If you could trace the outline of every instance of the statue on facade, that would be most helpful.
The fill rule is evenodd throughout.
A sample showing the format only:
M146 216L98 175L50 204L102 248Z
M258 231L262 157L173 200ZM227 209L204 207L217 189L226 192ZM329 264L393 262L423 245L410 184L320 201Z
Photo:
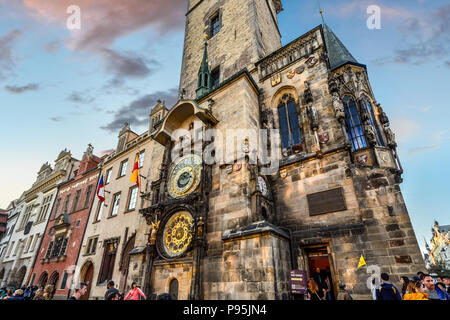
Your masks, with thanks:
M372 144L372 146L376 144L376 133L374 127L370 124L368 120L366 120L364 124L364 128L366 135L368 141L371 146Z
M332 95L333 102L333 106L335 113L335 115L338 120L346 118L345 117L345 112L343 103L339 96L340 95L336 92L335 91Z
M393 148L397 146L395 139L395 135L391 128L389 126L385 126L384 129L388 145Z
M94 148L92 145L92 144L89 143L85 153L87 157L91 157L93 156L93 152Z
M309 83L310 82L306 81L304 83L305 86L304 99L305 104L311 104L313 102L313 98Z
M390 123L389 119L387 115L383 110L380 105L381 104L376 105L379 107L380 111L380 117L379 115L380 121L383 125L384 126L389 126L390 124Z
M317 110L312 104L307 107L307 114L310 121L311 127L312 130L315 131L318 129L319 125L319 115Z

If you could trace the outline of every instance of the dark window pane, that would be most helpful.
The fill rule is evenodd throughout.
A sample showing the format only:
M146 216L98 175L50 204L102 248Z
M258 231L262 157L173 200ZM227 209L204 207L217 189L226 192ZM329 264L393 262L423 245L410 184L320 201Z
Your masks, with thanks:
M212 88L218 87L220 83L220 68L216 68L216 69L212 71L211 76L211 82ZM204 85L207 86L207 84Z
M344 100L345 111L346 117L346 121L348 128L348 132L349 138L351 142L353 151L367 147L367 144L358 111L355 102L347 97Z
M282 148L286 148L290 146L289 128L288 125L286 113L286 108L284 104L282 104L278 109L279 124L281 140L282 144Z
M218 14L212 18L211 21L211 37L218 33L220 30L220 19Z
M291 132L292 136L293 144L297 144L301 143L301 135L299 123L298 118L298 114L296 108L297 107L295 101L291 98L288 103L289 122L290 124Z

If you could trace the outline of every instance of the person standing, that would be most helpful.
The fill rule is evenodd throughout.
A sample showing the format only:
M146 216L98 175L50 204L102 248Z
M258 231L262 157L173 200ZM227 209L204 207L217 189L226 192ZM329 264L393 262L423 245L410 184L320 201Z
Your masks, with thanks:
M411 280L407 286L407 290L403 298L403 300L428 300L428 294L423 292L424 291L420 281Z
M401 295L403 298L405 294L406 294L409 282L410 282L409 278L405 276L403 276L402 275L401 280L402 288Z
M346 289L346 285L344 282L340 282L339 285L339 292L337 296L337 300L353 300L352 296L350 294Z
M444 283L446 287L446 291L449 296L450 294L450 277L448 276L444 276L442 277L443 283Z
M434 284L434 281L431 275L425 275L423 279L423 281L425 285L425 291L428 295L429 300L448 300L448 294L440 288Z
M109 280L107 284L107 290L105 294L105 300L108 300L108 295L109 297L112 293L114 297L117 293L117 297L119 295L119 291L115 288L115 284L113 280Z
M141 296L145 299L147 299L145 295L137 285L134 281L131 286L131 289L127 295L124 299L124 300L128 300L128 298L130 298L129 300L140 300L140 296Z
M376 300L402 300L399 290L394 285L389 282L389 275L386 273L382 273L381 276L381 282L377 288L376 293Z
M308 282L308 287L305 293L307 297L307 300L317 301L321 300L325 300L326 292L326 290L322 289L320 289L318 285L314 279L310 279Z
M75 291L74 295L73 295L67 300L80 300L81 296L85 295L87 291L87 284L85 283L80 283L80 285L78 289L75 289Z

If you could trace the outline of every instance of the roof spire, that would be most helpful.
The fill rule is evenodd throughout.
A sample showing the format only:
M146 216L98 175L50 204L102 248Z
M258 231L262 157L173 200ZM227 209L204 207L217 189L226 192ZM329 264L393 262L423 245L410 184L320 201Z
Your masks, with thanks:
M320 0L316 0L318 1L319 9L319 10L321 17L323 25L325 25L325 19L324 21L323 11L321 7Z

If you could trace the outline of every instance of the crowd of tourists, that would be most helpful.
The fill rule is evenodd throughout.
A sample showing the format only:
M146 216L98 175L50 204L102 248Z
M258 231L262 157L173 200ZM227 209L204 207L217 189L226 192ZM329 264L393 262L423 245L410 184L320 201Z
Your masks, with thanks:
M27 286L29 287L24 286L18 289L12 286L3 288L0 289L0 300L53 300L53 295L55 290L53 285L46 285L45 287L31 286Z
M44 287L33 286L25 287L17 289L13 286L0 289L0 300L53 300L55 290L53 285L48 285ZM105 300L134 300L147 299L146 295L142 291L137 285L136 283L132 283L131 288L127 295L122 294L115 288L115 284L113 281L109 281L107 285L107 290L104 297ZM82 296L86 294L88 286L86 283L80 283L77 289L75 289L73 294L67 300L81 300ZM161 295L157 297L160 300L170 300L170 295Z
M416 276L412 277L411 279L406 276L401 277L401 291L389 281L390 277L387 273L381 273L378 285L375 278L373 281L372 292L372 300L449 300L450 294L450 276L436 277L436 280L430 275L419 271ZM321 270L318 267L315 272L308 282L308 287L305 294L305 300L353 300L352 296L349 292L344 282L339 283L339 290L336 298L334 298L330 270Z
M401 291L389 281L389 275L386 273L382 273L378 285L374 279L373 283L372 294L373 300L449 300L450 294L450 276L436 277L436 280L430 275L419 271L415 277L409 278L405 276L401 277ZM337 296L334 295L333 285L329 268L325 270L318 268L308 282L308 287L305 293L305 300L353 300L352 296L348 290L344 282L339 283L339 290ZM0 288L0 300L52 300L55 290L54 285L47 285L44 287L32 286L24 287L17 289L13 287ZM147 300L146 296L136 283L132 283L131 288L127 295L120 293L112 280L107 283L107 289L104 296L104 300ZM72 300L79 300L86 294L88 287L86 283L81 283L71 296L67 299ZM158 300L171 300L170 294L162 294L157 297Z

